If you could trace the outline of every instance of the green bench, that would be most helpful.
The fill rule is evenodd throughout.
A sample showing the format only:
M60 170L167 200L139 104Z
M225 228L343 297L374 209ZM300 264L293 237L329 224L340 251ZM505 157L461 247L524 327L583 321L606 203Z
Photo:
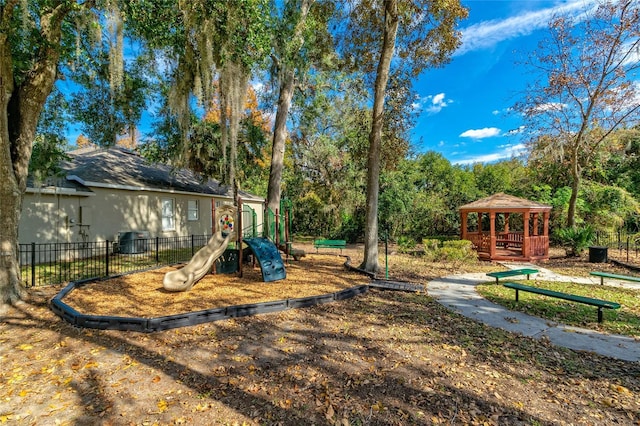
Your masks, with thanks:
M317 253L319 248L339 248L341 253L342 253L342 248L343 250L346 246L346 241L344 240L333 240L319 239L314 241L314 248L316 248Z
M525 275L527 276L527 281L530 277L530 274L538 273L539 271L537 269L528 268L518 269L496 272L491 272L485 275L496 278L496 284L499 284L499 279L501 278Z
M601 285L605 284L604 283L604 278L608 278L636 282L640 282L640 277L629 276L625 275L615 274L608 273L595 271L596 272L591 272L590 275L597 276L599 276Z
M545 289L509 282L507 282L502 285L507 288L516 289L515 298L516 302L519 301L519 291L523 291L557 298L570 301L594 306L598 308L598 322L601 323L603 319L602 308L611 309L618 309L622 306L619 303L581 296Z

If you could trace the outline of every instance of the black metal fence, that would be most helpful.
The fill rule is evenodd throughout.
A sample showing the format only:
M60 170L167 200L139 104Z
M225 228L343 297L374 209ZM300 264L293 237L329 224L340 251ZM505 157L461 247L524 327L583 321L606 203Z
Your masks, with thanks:
M594 245L608 248L618 250L618 255L629 260L632 256L637 258L640 252L640 235L636 234L630 234L623 231L596 231L596 236Z
M626 250L627 248L630 250L637 250L640 246L640 235L627 233L622 231L596 231L595 245L604 246L611 248Z
M206 244L210 236L206 235L190 235L190 236L166 238L130 238L119 242L109 241L62 243L32 243L19 245L19 257L22 280L26 287L42 286L86 279L109 277L187 261L202 247Z

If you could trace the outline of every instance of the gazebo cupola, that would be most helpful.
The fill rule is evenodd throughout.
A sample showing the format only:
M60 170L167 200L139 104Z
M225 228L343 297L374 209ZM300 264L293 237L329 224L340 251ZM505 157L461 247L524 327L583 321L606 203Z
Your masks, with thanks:
M498 193L460 207L461 221L461 238L470 240L478 252L480 258L486 260L516 260L521 261L544 260L548 259L549 253L549 221L551 206L520 198L502 193Z

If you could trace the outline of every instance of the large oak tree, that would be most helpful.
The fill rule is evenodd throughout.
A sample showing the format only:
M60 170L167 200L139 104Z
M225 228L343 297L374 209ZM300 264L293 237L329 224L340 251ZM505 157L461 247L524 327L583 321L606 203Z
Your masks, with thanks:
M458 22L467 16L467 11L458 0L367 0L356 3L350 10L343 55L350 58L352 68L370 76L373 98L372 118L369 139L365 241L365 253L362 268L370 272L378 272L378 207L381 152L385 114L385 98L390 77L396 78L409 84L411 78L418 76L425 68L443 66L460 43L460 35L457 29Z
M18 229L23 195L26 189L29 166L39 117L58 77L58 66L68 47L67 31L73 19L80 20L83 13L93 8L94 2L89 0L82 2L66 0L32 1L7 0L0 7L0 183L0 221L3 225L0 229L0 304L5 305L19 300L23 293L20 282L20 273L17 254L18 244Z
M267 200L268 208L274 213L279 207L281 198L285 148L288 133L287 126L294 93L298 87L304 90L308 76L313 68L317 70L329 66L333 48L331 37L328 30L328 23L334 12L333 0L287 0L282 3L281 11L276 6L274 21L272 28L272 49L271 53L272 65L271 71L277 96L275 120L273 130L272 152Z

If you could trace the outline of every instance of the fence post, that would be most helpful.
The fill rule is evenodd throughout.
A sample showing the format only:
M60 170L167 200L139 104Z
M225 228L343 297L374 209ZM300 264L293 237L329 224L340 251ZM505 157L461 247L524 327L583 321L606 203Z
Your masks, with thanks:
M109 240L106 240L105 243L105 277L108 277L109 275L109 244L110 244Z
M32 241L31 246L31 286L35 288L35 269L36 271L35 264L36 260L35 251L36 243Z
M194 234L192 234L191 237L191 255L193 258L194 254Z
M62 282L62 258L61 260L62 254L62 243L56 243L56 260L55 258L57 272L58 274L58 282Z
M158 265L159 261L159 238L157 235L155 238L155 256L156 262Z
M626 262L629 263L629 254L630 242L630 238L627 234L626 249Z
M621 232L619 229L617 232L617 238L618 248L621 255L622 248L621 239Z

